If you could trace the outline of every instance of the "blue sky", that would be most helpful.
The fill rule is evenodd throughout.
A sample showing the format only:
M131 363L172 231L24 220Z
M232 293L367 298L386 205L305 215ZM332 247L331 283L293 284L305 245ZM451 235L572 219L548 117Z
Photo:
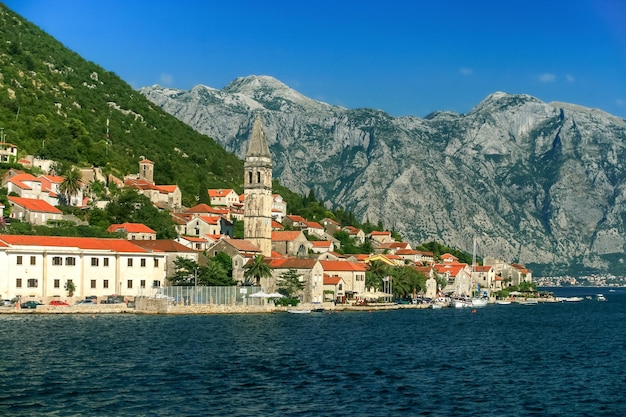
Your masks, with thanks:
M563 101L603 110L626 119L626 0L439 0L435 1L407 0L365 1L317 0L263 1L233 0L228 1L114 0L3 0L6 5L85 58L117 74L135 88L156 84L187 90L200 83L220 89L237 77L251 75L270 75L311 98L350 108L367 107L380 109L396 116L412 115L422 117L435 110L450 110L465 114L492 92L526 93L545 101Z

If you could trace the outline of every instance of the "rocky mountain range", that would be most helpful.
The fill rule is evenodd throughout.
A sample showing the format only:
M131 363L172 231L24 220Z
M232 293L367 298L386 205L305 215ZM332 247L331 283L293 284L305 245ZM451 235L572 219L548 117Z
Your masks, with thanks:
M473 238L477 239L479 256L497 256L509 262L522 262L541 274L624 272L626 200L626 121L601 111L565 103L546 103L527 95L514 95L497 92L487 97L467 114L436 112L424 117L393 117L379 110L342 108L308 98L273 78L265 76L249 76L237 79L221 90L199 85L188 91L153 86L142 88L141 93L154 103L198 131L213 138L227 150L243 158L255 113L261 115L273 158L275 177L288 187L303 194L311 190L329 206L350 209L357 217L398 231L404 239L415 244L433 239L471 252Z

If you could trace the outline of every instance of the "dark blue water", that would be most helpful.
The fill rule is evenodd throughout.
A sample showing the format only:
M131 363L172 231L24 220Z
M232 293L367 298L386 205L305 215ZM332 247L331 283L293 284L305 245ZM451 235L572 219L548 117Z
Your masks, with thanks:
M297 415L416 416L626 416L626 294L623 290L613 293L603 290L608 302L590 301L531 306L489 306L472 313L471 309L403 310L384 312L356 312L297 314L177 316L0 315L0 416L293 416Z

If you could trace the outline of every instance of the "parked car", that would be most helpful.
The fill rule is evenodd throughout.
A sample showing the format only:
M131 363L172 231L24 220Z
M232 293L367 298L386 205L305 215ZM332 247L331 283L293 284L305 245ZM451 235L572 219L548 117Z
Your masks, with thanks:
M75 304L77 305L93 305L98 304L92 299L83 299L85 300L80 300L80 301Z
M54 300L49 303L49 304L53 306L68 306L70 305L66 302L61 300Z
M3 306L10 306L14 303L11 303L11 300L6 299L4 300L0 300L0 305Z
M31 301L27 301L21 304L21 308L26 309L35 309L40 305L45 305L37 301L29 300Z

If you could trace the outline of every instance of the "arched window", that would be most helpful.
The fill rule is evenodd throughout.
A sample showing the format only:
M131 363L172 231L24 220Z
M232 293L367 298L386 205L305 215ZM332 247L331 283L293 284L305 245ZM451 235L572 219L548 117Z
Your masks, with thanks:
M260 171L257 171L257 183L261 183L261 175Z
M251 171L249 171L248 174L249 174L248 177L249 177L248 179L248 183L251 184L252 182L252 178L253 176Z

